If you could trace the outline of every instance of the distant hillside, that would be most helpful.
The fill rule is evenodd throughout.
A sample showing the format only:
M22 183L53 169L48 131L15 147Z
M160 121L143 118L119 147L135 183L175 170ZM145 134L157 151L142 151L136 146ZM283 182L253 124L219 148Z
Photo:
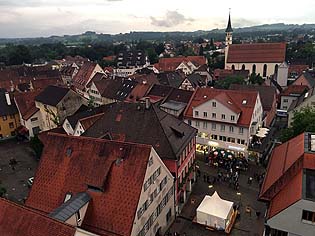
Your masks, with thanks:
M113 35L107 34L99 34L90 31L79 35L72 35L56 36L32 38L0 39L0 45L11 43L16 44L33 44L56 43L60 42L69 46L73 45L74 46L85 44L104 42L129 42L137 40L150 40L154 41L177 40L192 40L199 37L208 38L213 38L216 40L224 40L225 29L214 29L210 31L180 32L133 32ZM261 36L269 34L287 34L285 35L294 34L315 34L315 24L302 24L304 25L276 23L278 24L269 24L240 28L235 28L234 32L236 36L245 37L251 36L252 37L256 35Z

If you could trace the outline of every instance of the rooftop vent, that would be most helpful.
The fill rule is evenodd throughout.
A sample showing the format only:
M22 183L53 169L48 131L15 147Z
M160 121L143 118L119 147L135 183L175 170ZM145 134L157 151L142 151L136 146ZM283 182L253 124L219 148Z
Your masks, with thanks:
M245 98L242 102L242 105L246 105L247 104L247 100Z

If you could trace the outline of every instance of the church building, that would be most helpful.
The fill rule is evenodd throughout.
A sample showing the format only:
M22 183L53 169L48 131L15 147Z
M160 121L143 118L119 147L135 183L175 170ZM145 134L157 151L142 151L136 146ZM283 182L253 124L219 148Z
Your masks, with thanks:
M263 43L241 44L232 44L232 35L233 31L232 27L230 13L226 31L225 65L225 69L240 70L249 70L251 75L253 73L260 74L264 79L278 72L278 67L285 61L286 49L286 42L278 43Z

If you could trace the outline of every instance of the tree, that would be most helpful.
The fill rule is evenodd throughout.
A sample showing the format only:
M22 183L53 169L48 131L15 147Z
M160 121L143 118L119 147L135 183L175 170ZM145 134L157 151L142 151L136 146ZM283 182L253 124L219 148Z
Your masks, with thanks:
M239 76L231 76L227 77L225 79L221 80L215 82L214 87L220 89L229 89L230 85L233 84L245 84L245 81L243 77Z
M213 38L211 38L210 43L210 49L213 50L215 49L214 41Z
M262 85L264 83L264 79L259 75L261 74L257 74L253 72L250 76L249 80L250 84L255 84Z
M43 149L43 144L38 137L39 136L36 136L32 137L30 141L30 145L33 150L35 153L37 159L40 159Z
M201 44L199 51L199 56L203 56L204 54L204 50L202 45Z
M303 108L299 111L294 112L293 118L289 128L285 129L281 132L281 136L280 138L282 142L285 142L294 137L304 132L315 132L315 109L314 109L310 107L307 107Z

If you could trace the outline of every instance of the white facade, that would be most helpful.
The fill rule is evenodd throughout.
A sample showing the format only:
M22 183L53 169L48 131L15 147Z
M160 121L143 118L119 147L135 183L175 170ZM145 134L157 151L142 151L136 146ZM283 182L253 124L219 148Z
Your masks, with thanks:
M293 102L299 98L299 95L289 95L287 96L283 95L282 97L281 95L280 108L281 110L285 110L287 111L290 107L292 103Z
M73 134L75 136L80 136L85 132L84 128L81 123L82 122L78 121L75 127Z
M315 107L315 95L314 95L310 96L311 97L305 99L301 104L294 109L289 111L288 114L288 124L289 128L291 126L291 122L293 121L294 112L299 111L303 108L309 107L314 109Z
M222 148L237 152L241 152L247 155L247 150L252 135L256 134L257 130L262 124L263 110L259 94L257 92L257 97L254 109L252 114L251 121L249 126L241 126L237 124L241 114L236 113L225 106L215 99L210 100L193 109L193 120L186 120L185 122L192 125L192 127L198 129L198 133L196 143L202 145Z
M312 211L310 212L315 212L315 203L311 201L305 200L302 199L287 208L271 218L271 219L267 220L267 225L274 229L283 231L288 233L288 236L314 236L315 232L315 223L307 221L302 219L302 214L303 210Z
M29 130L29 138L33 137L39 133L43 128L42 122L43 124L42 117L40 111L37 111L36 113L31 116L28 120L24 120L21 116L21 124Z
M289 67L287 63L285 62L284 62L279 66L278 70L276 80L278 84L282 87L286 87L288 82L288 71Z
M131 236L154 236L158 232L163 235L175 218L175 199L174 178L154 149L152 147L144 181L144 182L140 196L132 230Z
M254 71L257 74L259 74L264 78L268 77L274 74L277 69L276 68L280 66L281 63L230 63L226 62L225 65L225 69L232 70L232 69L237 70L249 70L249 71L251 75ZM265 74L264 72L265 70Z
M69 135L73 135L74 134L74 130L71 125L69 121L67 120L69 119L65 119L65 120L62 127L63 127L64 131Z

